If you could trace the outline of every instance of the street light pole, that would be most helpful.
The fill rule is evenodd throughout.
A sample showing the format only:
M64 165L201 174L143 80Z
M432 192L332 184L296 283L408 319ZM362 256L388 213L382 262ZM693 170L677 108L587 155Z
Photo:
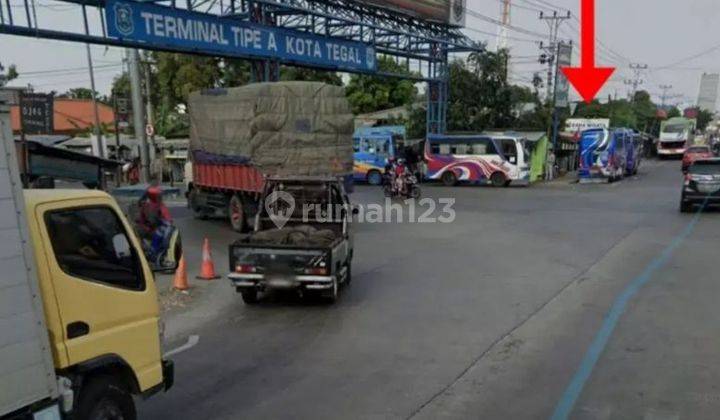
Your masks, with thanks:
M101 131L99 113L97 101L97 95L95 83L93 64L90 45L86 43L87 58L90 78L91 86L92 100L94 115L94 128L96 139L96 156L103 158L105 157Z

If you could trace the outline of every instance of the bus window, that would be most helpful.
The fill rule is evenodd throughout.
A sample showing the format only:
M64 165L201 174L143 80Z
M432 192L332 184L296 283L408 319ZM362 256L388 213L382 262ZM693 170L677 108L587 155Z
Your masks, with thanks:
M500 143L502 150L502 152L506 159L512 164L517 164L517 149L516 142L511 139L501 139Z
M439 147L439 154L447 155L451 154L451 148L449 144L440 144Z
M431 143L430 147L432 155L433 154L440 154L440 145L436 143Z
M387 157L389 154L389 147L388 140L384 139L373 139L369 140L372 153L382 157Z
M494 155L498 153L493 143L490 139L478 139L472 141L471 148L468 152L468 154L475 155Z
M456 155L467 155L468 153L469 146L466 144L456 144L451 147L451 154Z

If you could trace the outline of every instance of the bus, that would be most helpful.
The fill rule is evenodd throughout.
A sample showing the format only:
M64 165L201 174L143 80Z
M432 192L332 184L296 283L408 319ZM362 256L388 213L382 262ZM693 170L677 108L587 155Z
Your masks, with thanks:
M631 132L625 129L590 129L582 132L580 140L580 162L578 175L581 182L586 182L602 180L612 182L623 178L628 168L627 163L627 147L633 147Z
M686 149L693 144L695 132L698 120L680 117L668 119L661 124L660 134L657 149L659 157L680 157L684 154Z
M390 158L394 158L399 153L405 142L406 130L404 126L386 126L384 127L366 127L358 128L355 132L353 141L354 153L354 165L353 176L355 181L366 182L372 185L380 185L383 180L383 174L385 166Z
M634 130L626 130L624 135L626 155L625 175L627 176L636 175L642 162L642 160L644 149L644 141L640 133Z
M528 185L530 177L530 155L525 146L525 139L519 136L511 134L505 135L491 135L479 134L477 135L430 135L425 145L425 158L427 166L425 177L430 180L438 180L447 186L452 186L461 182L479 184L490 184L496 187L503 187L513 184Z

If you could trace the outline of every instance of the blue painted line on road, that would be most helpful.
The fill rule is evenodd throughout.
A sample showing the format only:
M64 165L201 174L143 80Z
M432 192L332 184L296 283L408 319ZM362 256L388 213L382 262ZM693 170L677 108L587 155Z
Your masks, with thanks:
M632 281L615 300L603 323L564 393L558 402L551 420L567 420L575 404L601 355L605 348L629 302L645 284L649 282L656 271L665 265L677 248L688 238L695 228L706 205L703 205L686 229L676 237L668 247L646 267L642 273Z

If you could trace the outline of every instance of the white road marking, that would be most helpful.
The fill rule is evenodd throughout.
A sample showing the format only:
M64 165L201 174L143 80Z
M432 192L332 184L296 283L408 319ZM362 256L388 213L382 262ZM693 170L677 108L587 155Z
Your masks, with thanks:
M199 343L199 335L190 335L188 338L186 343L181 346L169 351L164 354L163 358L169 358L190 349Z

